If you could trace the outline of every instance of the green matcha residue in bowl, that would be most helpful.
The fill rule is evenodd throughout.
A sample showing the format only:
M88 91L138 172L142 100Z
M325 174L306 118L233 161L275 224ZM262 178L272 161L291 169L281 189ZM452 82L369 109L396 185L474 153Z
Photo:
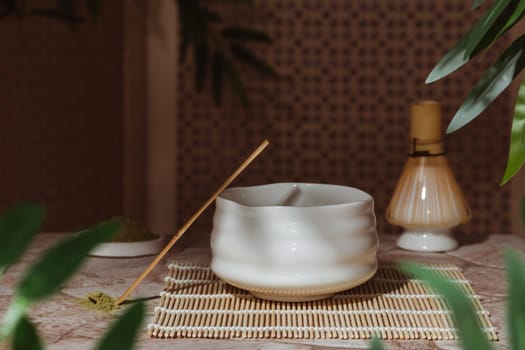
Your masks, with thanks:
M123 226L123 230L115 236L112 241L115 242L134 242L154 240L159 238L159 235L152 233L147 227L140 223L136 221L129 218L123 217L118 217L114 219L122 222Z
M96 291L89 294L83 299L79 300L80 304L84 305L97 310L109 313L115 310L120 309L120 306L115 304L116 299L100 291Z

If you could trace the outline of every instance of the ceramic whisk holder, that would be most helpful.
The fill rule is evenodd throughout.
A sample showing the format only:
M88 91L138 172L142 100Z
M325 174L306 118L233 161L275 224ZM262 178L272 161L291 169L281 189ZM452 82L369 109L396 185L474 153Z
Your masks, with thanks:
M363 283L373 276L377 268L376 254L378 243L372 197L363 191L354 188L334 185L297 183L279 183L259 186L232 188L227 190L217 199L211 241L212 257L211 268L217 276L232 285L250 291L253 295L265 299L283 301L308 301L326 298L336 292L351 288Z
M418 251L437 252L453 250L459 245L451 233L451 228L464 223L470 219L471 215L470 209L448 163L444 150L441 120L441 106L439 102L433 101L421 101L411 105L410 152L386 212L386 218L390 223L406 228L398 241L398 246L404 249Z

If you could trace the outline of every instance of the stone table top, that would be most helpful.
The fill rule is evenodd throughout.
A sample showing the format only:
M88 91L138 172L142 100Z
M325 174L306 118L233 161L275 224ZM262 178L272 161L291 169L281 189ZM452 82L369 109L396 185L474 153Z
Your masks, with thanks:
M75 298L84 298L89 292L100 291L119 297L151 261L153 257L125 258L100 258L90 257L77 274L52 298L34 306L29 313L48 349L92 349L109 324L116 316L87 308L77 302ZM460 237L461 245L459 249L446 253L415 253L398 249L395 244L397 235L380 235L379 259L388 261L409 260L421 262L451 263L460 267L467 279L471 281L474 291L481 296L483 306L490 313L493 324L498 328L500 340L494 344L497 349L508 349L508 343L505 331L505 271L501 253L506 246L525 252L525 239L514 235L495 235L485 237L473 236ZM139 334L138 349L262 349L267 350L290 349L327 349L331 348L368 349L368 342L364 340L222 340L198 339L151 339L146 333L145 326L152 321L155 307L158 303L158 296L164 285L163 281L168 272L167 264L174 259L197 263L208 263L210 259L209 236L190 232L173 249L154 269L132 294L132 298L147 298L147 313L143 332ZM0 287L0 315L4 314L11 299L11 295L18 279L31 261L62 234L39 234L21 262L10 268L3 277ZM388 349L458 349L458 343L453 341L397 340L384 342Z

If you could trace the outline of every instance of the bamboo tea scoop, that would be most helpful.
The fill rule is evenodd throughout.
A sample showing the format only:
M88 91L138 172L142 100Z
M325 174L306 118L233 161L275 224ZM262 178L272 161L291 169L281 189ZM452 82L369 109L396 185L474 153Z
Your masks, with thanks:
M269 144L269 140L264 140L241 164L207 201L198 209L174 236L170 241L149 265L142 273L122 295L114 304L118 305L122 304L126 299L136 288L173 246L196 220L207 208L231 183Z

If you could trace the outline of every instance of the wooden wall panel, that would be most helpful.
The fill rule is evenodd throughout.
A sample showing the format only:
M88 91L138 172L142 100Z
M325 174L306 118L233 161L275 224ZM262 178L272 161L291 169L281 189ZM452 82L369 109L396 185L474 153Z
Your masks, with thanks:
M122 1L111 1L105 5L102 17L95 23L88 21L72 29L65 23L43 18L9 19L0 20L0 210L22 200L37 202L47 206L45 230L62 231L77 229L122 212L123 97L122 92L123 30Z

